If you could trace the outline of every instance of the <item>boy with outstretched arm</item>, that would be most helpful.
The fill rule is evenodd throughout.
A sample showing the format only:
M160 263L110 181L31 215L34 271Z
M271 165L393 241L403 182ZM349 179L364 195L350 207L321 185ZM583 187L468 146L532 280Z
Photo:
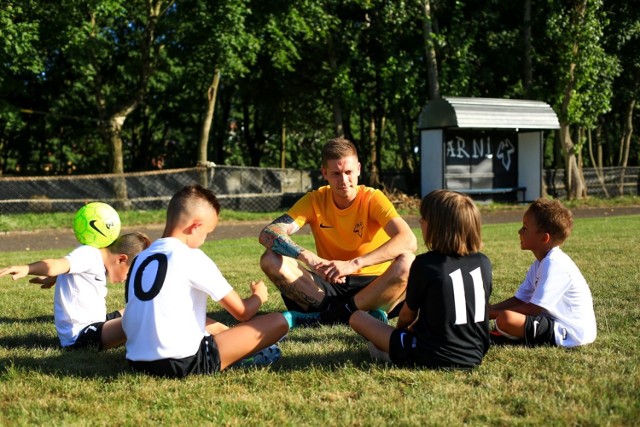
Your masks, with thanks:
M122 345L126 338L122 329L122 310L106 313L107 279L114 283L122 282L126 279L129 266L136 255L151 244L147 235L137 232L121 235L108 247L100 249L86 245L81 245L63 258L40 260L27 265L11 266L0 270L0 277L10 273L14 280L30 275L38 276L29 281L40 284L42 288L51 288L55 283L54 306L54 320L61 346L68 349L77 349L87 347L96 347L101 350Z

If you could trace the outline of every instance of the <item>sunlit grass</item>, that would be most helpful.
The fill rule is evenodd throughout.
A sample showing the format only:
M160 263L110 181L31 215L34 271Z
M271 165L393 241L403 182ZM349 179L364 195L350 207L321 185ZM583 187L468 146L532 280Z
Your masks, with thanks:
M346 327L292 330L280 345L284 356L272 368L229 371L219 375L178 380L157 379L128 372L122 348L100 353L86 351L66 352L59 349L52 318L53 290L44 290L23 280L0 279L0 425L50 424L55 425L130 425L134 424L231 425L635 425L640 417L640 338L640 271L638 267L640 216L577 219L574 232L564 247L581 269L592 288L599 335L595 343L580 349L492 347L482 366L471 372L456 372L398 369L370 363L364 340ZM484 229L485 251L494 266L493 302L513 295L533 258L529 251L520 251L516 232L518 223L485 225ZM264 277L257 263L262 250L253 237L222 241L208 241L203 247L242 296L249 295L248 281ZM56 250L43 252L2 252L0 264L4 265L66 254ZM123 305L123 286L112 284L108 298L109 310ZM270 283L271 294L263 312L284 310L284 306ZM211 316L233 323L220 307L211 302L209 308ZM298 236L302 245L312 245L310 236Z

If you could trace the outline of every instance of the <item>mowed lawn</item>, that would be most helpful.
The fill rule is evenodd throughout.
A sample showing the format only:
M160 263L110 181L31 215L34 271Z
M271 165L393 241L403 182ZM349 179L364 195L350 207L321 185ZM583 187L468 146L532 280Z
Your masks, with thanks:
M491 347L482 366L471 372L398 369L370 362L365 341L345 326L293 330L281 344L283 358L270 368L232 370L210 377L194 377L182 380L160 379L129 373L122 348L99 353L89 351L67 352L60 350L52 319L53 289L43 290L25 280L0 279L0 425L142 425L157 424L198 425L559 425L637 425L640 419L640 215L576 220L574 232L564 247L581 269L592 289L598 326L598 338L594 344L579 349ZM518 223L486 225L484 229L485 251L494 264L494 303L512 295L533 259L531 252L519 250ZM254 238L207 242L204 248L243 297L248 295L248 281L263 277L258 264L261 248ZM1 266L66 255L67 250L0 253ZM111 285L107 306L112 311L123 304L123 285ZM263 312L280 311L285 308L270 283L271 297ZM231 319L212 302L208 309L213 317L232 323ZM302 235L298 242L312 246L310 238Z

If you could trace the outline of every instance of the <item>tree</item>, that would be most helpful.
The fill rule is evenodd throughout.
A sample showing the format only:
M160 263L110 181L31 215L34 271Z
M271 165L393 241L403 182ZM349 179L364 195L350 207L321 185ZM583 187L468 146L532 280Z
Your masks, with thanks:
M214 2L203 0L191 0L179 3L176 7L176 13L171 17L172 39L168 47L173 60L181 65L175 67L177 84L183 86L195 99L203 97L202 109L198 139L197 164L203 168L201 175L201 184L207 185L207 173L206 168L209 158L209 141L214 118L217 96L222 79L232 81L248 72L249 68L255 61L258 41L246 26L246 19L250 12L246 0L227 0ZM223 148L219 146L214 161L223 162ZM219 132L226 132L223 127Z
M14 104L29 98L30 86L24 84L24 79L34 79L44 69L44 61L39 49L40 39L40 22L31 13L33 5L29 2L16 3L9 3L0 8L0 64L0 125L2 129L0 136L0 151L3 155L0 159L0 175L7 168L7 164L11 162L12 153L32 150L25 144L16 144L17 134L24 131L26 127L22 117L22 110Z
M124 123L131 113L136 110L143 101L152 79L162 64L163 52L162 39L158 37L161 18L172 10L173 0L146 0L142 2L115 0L80 4L72 0L62 1L60 18L64 41L60 47L60 51L74 75L69 94L62 98L88 99L95 109L98 120L98 130L105 144L109 149L111 172L116 175L114 190L118 208L126 209L128 205L126 184L122 175L124 171L124 158L122 134Z
M429 98L431 101L440 97L440 85L438 75L438 66L435 45L435 36L433 30L431 8L431 4L430 0L422 0L423 16L423 31L425 54L425 62L427 70L428 82L428 92Z
M609 51L613 53L619 59L622 70L614 82L614 95L613 104L618 107L607 117L607 123L603 124L608 133L615 135L618 140L618 147L615 165L625 168L628 166L631 152L634 132L634 116L637 111L637 101L640 96L640 11L626 2L615 1L607 3L607 15L612 22L606 34L606 43ZM621 177L619 189L620 195L624 194L624 172ZM610 145L615 146L617 142L613 140Z
M607 111L610 107L612 80L618 71L616 61L605 53L602 44L602 37L604 25L600 0L578 0L556 3L552 0L552 7L548 27L549 38L556 47L558 66L555 70L559 76L554 105L559 117L560 126L559 137L564 151L567 192L569 199L583 198L588 194L579 157L583 142L574 138L582 134L578 127L593 128L599 115ZM572 133L572 126L577 129Z

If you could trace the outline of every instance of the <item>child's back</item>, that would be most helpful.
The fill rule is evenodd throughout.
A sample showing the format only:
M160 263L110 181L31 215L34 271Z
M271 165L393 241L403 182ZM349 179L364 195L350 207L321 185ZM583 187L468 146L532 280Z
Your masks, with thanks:
M100 249L85 245L78 247L65 257L68 261L70 268L68 273L57 276L54 294L54 317L55 325L61 345L65 347L74 344L78 335L82 329L88 325L105 320L107 313L106 303L105 299L107 295L107 276Z
M482 246L480 213L471 199L467 196L447 190L436 190L425 196L420 206L422 236L429 252L417 256L410 269L405 301L400 311L396 328L385 324L360 311L351 316L350 325L371 342L369 346L372 357L390 361L401 366L421 366L431 368L471 368L480 365L490 345L489 334L488 302L492 289L492 268L489 259L479 251Z
M406 302L411 308L419 310L420 314L412 329L417 339L417 359L427 366L476 366L480 364L489 347L489 323L486 307L491 290L492 270L490 260L483 253L475 253L460 257L444 255L434 250L417 256L412 266L407 291Z

